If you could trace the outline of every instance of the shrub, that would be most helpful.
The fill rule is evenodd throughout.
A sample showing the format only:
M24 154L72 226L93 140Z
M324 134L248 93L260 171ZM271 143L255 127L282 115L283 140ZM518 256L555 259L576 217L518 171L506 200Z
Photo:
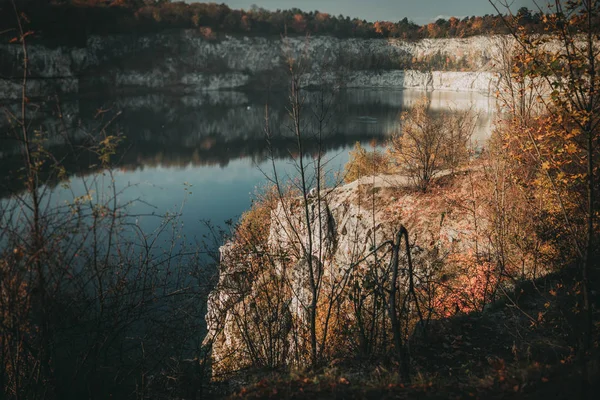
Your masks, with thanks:
M401 172L409 177L420 190L426 191L431 181L444 170L449 170L453 171L469 158L468 145L475 126L476 117L471 111L446 113L433 117L429 112L429 100L424 96L417 101L412 110L401 113L402 131L393 136L389 144L389 154L399 168Z
M243 213L235 230L235 238L237 242L242 243L247 246L266 245L269 235L271 217L271 213L275 208L279 200L275 187L271 187L266 189L264 193L258 195L249 210Z
M370 152L363 148L359 142L356 142L354 149L350 153L350 158L344 169L344 180L348 183L357 180L364 176L383 174L387 174L391 172L390 167L390 160L388 155L375 149Z

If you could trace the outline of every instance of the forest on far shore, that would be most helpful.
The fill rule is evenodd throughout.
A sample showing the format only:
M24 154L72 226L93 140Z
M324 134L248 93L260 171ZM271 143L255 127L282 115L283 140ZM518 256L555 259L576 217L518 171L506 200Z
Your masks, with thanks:
M523 7L513 14L503 16L499 15L474 16L462 18L439 19L426 25L419 25L405 18L395 22L383 21L371 22L341 15L337 16L317 11L306 12L296 8L272 11L255 6L248 10L234 10L224 4L175 2L168 0L15 0L19 7L19 13L29 21L28 27L35 37L83 45L90 35L129 33L150 33L181 29L199 29L210 38L219 33L253 35L296 35L315 34L332 35L343 38L398 38L412 40L427 38L458 38L486 34L505 34L509 32L508 24L518 24L521 28L533 33L544 33L543 14ZM17 29L12 0L0 0L0 33Z

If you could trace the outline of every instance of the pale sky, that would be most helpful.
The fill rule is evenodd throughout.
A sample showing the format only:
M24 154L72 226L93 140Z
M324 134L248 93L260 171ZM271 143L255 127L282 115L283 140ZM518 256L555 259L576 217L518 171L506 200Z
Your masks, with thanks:
M441 17L446 18L452 16L461 17L475 15L496 14L488 0L214 0L220 3L224 3L235 9L250 9L251 5L255 4L260 7L271 10L280 9L299 8L305 11L312 11L316 10L336 15L342 14L346 16L355 17L370 21L383 20L395 22L405 17L419 24L429 23ZM511 8L514 12L525 5L531 9L537 9L533 0L508 0L512 4ZM543 4L548 0L538 0L538 3ZM498 4L507 0L494 0Z

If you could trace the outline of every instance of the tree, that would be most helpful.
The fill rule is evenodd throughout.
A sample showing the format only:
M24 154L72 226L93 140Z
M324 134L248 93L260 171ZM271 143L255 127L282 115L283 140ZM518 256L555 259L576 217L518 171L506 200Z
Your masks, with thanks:
M467 152L469 140L474 130L476 117L470 111L453 115L446 113L436 116L429 113L429 101L425 95L415 103L410 111L403 112L400 117L402 122L401 131L391 139L390 154L402 172L408 176L420 190L425 191L433 179L445 169L454 170L469 157Z
M142 397L150 390L146 376L152 373L159 380L167 381L164 371L172 371L170 363L183 363L182 357L197 357L197 368L189 378L199 382L206 363L196 340L202 315L202 290L209 282L197 268L199 264L198 253L179 241L176 215L161 220L155 232L148 235L129 214L131 203L119 203L120 190L114 179L114 160L122 137L112 123L121 113L108 110L98 117L99 128L77 127L85 133L85 139L76 139L63 119L60 101L54 103L57 128L48 128L46 124L35 119L32 110L42 109L29 98L28 74L29 70L27 20L12 1L17 27L14 40L21 48L17 55L21 62L22 94L18 113L8 106L2 110L8 120L7 137L11 137L22 155L22 163L13 167L24 187L0 204L0 397L30 399L85 397L93 393L100 397L135 392ZM82 158L96 165L76 171L67 170L68 165L75 165ZM60 155L52 153L50 144L60 143L70 150ZM83 189L78 193L70 183L77 179ZM59 202L54 199L60 190L64 201ZM171 246L157 249L166 240Z
M408 342L412 328L422 316L413 276L408 231L403 227L390 227L382 221L380 204L375 187L372 191L357 185L355 198L343 206L338 206L343 190L336 190L336 184L326 186L327 164L322 146L325 137L335 126L331 123L338 93L337 89L324 85L317 91L308 91L300 82L306 67L305 53L290 48L284 55L289 70L289 118L280 125L272 127L268 105L265 109L265 131L273 169L265 175L271 185L263 199L255 204L235 228L232 241L222 248L219 284L209 299L208 332L207 343L213 343L213 367L218 376L247 367L279 368L293 366L315 370L334 357L387 355L391 353L401 364L403 381L410 382ZM289 150L295 172L291 178L277 169L271 145L282 130L293 142ZM356 154L368 165L370 158L358 145ZM308 142L317 144L317 149L308 154ZM382 154L372 158L385 160ZM409 268L401 267L405 259Z
M550 191L554 194L562 220L562 227L567 233L579 264L581 295L578 329L581 333L579 355L585 373L592 342L593 314L590 294L595 285L593 274L598 264L597 234L598 198L598 147L600 119L600 79L597 65L600 52L597 42L597 23L600 15L600 3L596 0L582 0L566 1L556 0L551 2L553 13L542 15L543 25L548 34L542 37L530 37L521 24L525 13L519 12L516 25L506 18L505 21L520 48L513 74L525 78L526 85L533 85L538 100L543 106L543 113L537 116L538 123L532 123L522 127L528 151L538 170L546 179ZM507 2L499 3L510 11ZM500 14L499 6L490 1ZM587 386L585 374L583 383Z
M401 132L393 137L391 144L391 155L396 161L400 169L413 180L414 184L421 190L425 191L433 178L440 173L443 167L442 152L446 134L442 118L432 118L428 115L429 107L429 100L425 97L421 97L414 105L412 110L403 112L400 118L402 122Z

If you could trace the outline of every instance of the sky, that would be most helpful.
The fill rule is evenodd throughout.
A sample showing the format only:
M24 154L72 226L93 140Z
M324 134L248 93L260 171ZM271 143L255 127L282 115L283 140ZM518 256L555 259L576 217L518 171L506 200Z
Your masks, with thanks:
M355 17L370 21L385 20L394 22L406 17L416 23L421 24L432 22L439 18L460 17L475 15L495 14L495 10L490 4L488 0L218 0L217 3L224 3L235 9L249 9L253 4L271 10L280 9L299 8L305 11L317 10L335 15L343 14L345 16ZM508 0L512 4L511 8L514 12L525 5L531 9L536 9L534 0ZM493 0L497 2L505 2L506 0Z

